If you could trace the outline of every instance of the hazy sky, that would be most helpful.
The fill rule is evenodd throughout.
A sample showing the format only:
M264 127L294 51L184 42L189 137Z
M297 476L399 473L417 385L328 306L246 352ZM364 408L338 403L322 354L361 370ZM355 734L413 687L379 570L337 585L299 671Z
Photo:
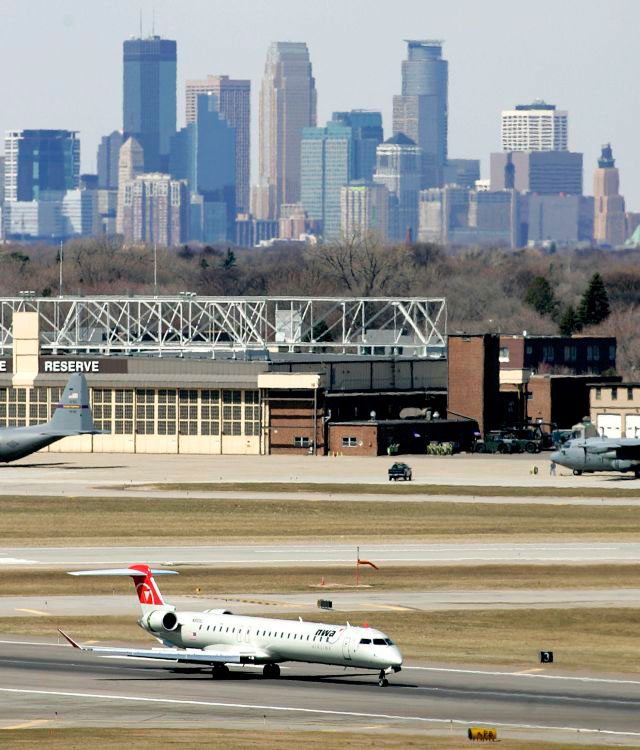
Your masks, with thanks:
M640 29L640 0L412 0L156 0L1 0L0 47L2 58L0 128L67 128L81 131L82 171L95 171L95 150L101 135L122 126L122 40L139 33L139 12L142 8L144 35L150 32L153 5L156 33L178 41L178 124L184 124L184 80L212 73L252 79L252 181L256 179L257 97L268 43L283 40L308 42L318 93L318 122L323 125L334 110L357 108L381 109L386 133L391 136L391 97L400 91L400 64L405 55L404 37L444 39L444 55L449 61L449 157L481 158L483 176L488 176L488 153L499 149L500 111L540 97L569 112L569 149L585 153L584 190L590 194L593 170L601 143L611 141L629 210L640 210L640 93L637 37Z

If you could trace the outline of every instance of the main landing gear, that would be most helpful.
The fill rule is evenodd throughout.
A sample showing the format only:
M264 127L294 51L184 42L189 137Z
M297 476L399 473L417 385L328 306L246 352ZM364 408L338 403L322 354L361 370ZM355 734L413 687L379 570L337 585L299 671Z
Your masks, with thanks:
M212 670L212 679L224 679L228 677L230 673L229 668L224 664L215 664Z
M387 687L389 683L387 678L386 676L386 672L383 668L379 673L378 684L381 687Z
M263 676L268 679L277 679L280 675L280 668L278 664L272 663L266 663L263 668Z

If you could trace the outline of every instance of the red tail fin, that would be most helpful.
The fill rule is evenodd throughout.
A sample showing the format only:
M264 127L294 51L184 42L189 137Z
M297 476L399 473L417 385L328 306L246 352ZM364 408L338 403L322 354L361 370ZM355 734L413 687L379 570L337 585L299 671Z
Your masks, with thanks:
M139 601L142 606L165 606L165 602L162 596L149 567L149 566L142 564L128 566L131 571L139 571L140 575L132 575Z

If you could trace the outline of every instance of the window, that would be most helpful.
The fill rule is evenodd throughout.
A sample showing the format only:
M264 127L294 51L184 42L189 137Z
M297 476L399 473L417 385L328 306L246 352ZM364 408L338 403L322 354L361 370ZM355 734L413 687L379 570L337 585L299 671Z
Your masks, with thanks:
M595 399L597 400L601 400L602 390L602 388L600 387L596 387L595 390Z
M370 645L371 643L371 639L366 638L362 638L360 641L360 644L363 645Z
M136 389L136 434L155 434L155 391L152 389Z
M631 387L627 387L627 400L631 401L632 399L633 401L633 388Z
M510 360L510 355L509 348L507 347L501 347L499 351L499 361L502 362L509 362Z
M178 411L179 419L179 435L198 435L198 391L194 389L182 389L178 391L179 401Z
M220 432L220 390L202 390L200 401L201 435L219 436Z
M616 345L610 345L609 348L609 360L613 362L615 361L616 357Z
M385 639L379 638L374 638L373 640L373 644L376 645L387 645Z
M244 434L248 436L257 436L259 433L259 395L258 391L244 391Z
M543 361L548 362L554 362L554 349L553 345L543 346Z
M114 430L115 434L133 434L133 390L129 389L115 389L114 426Z
M577 347L574 345L568 345L564 347L564 358L565 362L575 362L577 358Z
M600 350L598 345L587 346L587 361L598 361L600 358Z
M611 390L611 399L613 400L617 400L617 387L612 387Z
M355 437L342 437L342 446L343 448L350 447L356 447L357 445L357 438Z
M229 435L238 436L242 434L242 391L238 390L225 390L223 393L223 435Z
M308 448L310 444L310 440L309 437L303 436L295 436L294 439L294 447L299 448Z
M159 435L175 435L177 432L177 390L173 389L160 389L158 392L157 421L157 431Z

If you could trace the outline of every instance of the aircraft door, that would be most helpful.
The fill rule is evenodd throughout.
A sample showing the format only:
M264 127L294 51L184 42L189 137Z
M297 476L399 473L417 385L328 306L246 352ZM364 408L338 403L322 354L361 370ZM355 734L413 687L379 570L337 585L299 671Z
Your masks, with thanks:
M344 660L351 660L351 656L350 645L351 639L349 635L346 635L343 640L342 647L342 652Z

